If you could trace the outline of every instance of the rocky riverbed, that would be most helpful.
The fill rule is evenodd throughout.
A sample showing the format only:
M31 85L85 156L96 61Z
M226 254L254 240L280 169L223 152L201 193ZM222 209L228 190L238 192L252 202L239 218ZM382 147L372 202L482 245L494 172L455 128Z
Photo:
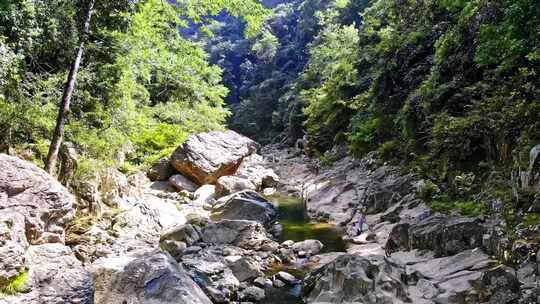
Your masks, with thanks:
M299 149L271 146L262 148L256 143L231 131L200 134L191 137L168 158L161 160L147 172L127 176L113 170L98 180L78 185L75 196L38 167L10 156L0 154L0 286L14 286L14 282L23 282L0 296L0 303L119 303L477 303L540 303L539 246L533 242L536 231L528 231L522 240L511 239L505 232L505 222L497 216L476 218L434 213L416 194L424 182L393 167L380 165L371 157L358 161L337 150L333 151L336 161L332 166L324 167L309 159ZM363 234L355 235L354 222L364 216ZM513 251L513 262L503 266L500 262L507 251Z

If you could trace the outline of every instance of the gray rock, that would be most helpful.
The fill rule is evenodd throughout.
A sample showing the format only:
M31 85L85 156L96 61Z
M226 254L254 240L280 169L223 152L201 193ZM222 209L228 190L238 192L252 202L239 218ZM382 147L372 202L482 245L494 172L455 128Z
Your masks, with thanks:
M436 215L428 218L416 224L411 225L407 223L398 224L392 230L385 248L390 252L394 252L399 250L424 249L433 250L437 256L450 256L468 249L472 249L477 247L481 247L483 243L484 228L478 219L462 217L456 217L440 215Z
M253 281L253 284L257 286L257 287L264 288L272 287L272 285L273 285L271 280L267 278L263 277L259 277Z
M187 178L180 174L176 174L171 176L168 180L171 185L176 189L179 191L181 191L185 190L191 192L195 192L198 188L198 186L193 182Z
M253 259L247 257L243 257L230 264L229 267L232 271L236 278L241 282L252 280L262 275L261 269L259 264Z
M0 285L1 285L21 274L24 269L25 263L24 258L24 254L28 246L25 233L25 219L22 214L13 212L0 212Z
M257 302L263 300L265 297L265 291L261 288L255 286L251 286L241 291L239 295L239 299L242 301L253 301Z
M212 220L220 220L224 219L237 220L250 220L259 222L268 228L277 220L277 208L270 202L257 193L252 191L243 191L222 198L218 201L213 210L211 216Z
M0 286L4 286L6 283L15 278L23 272L25 268L25 261L24 256L26 248L21 245L20 243L8 240L10 241L4 241L0 249Z
M276 274L276 276L277 278L282 281L289 285L293 285L299 281L298 279L297 279L292 275L286 272L282 271L281 271Z
M259 155L253 154L244 159L237 171L235 175L236 176L249 180L256 188L257 190L261 190L265 188L274 188L278 186L280 180L277 174L272 169L266 168L263 158Z
M292 248L296 253L305 252L314 255L320 253L324 246L320 241L316 240L304 240L304 241L293 243Z
M238 192L245 190L250 190L254 191L257 190L255 186L252 182L247 179L235 176L221 176L217 181L215 191L215 197L219 199L219 198Z
M189 224L181 224L170 229L166 231L161 235L160 239L160 243L163 243L165 241L176 241L185 242L186 246L191 246L201 240L201 228L195 225Z
M152 181L168 181L171 176L173 176L176 171L172 165L171 166L169 158L165 157L160 159L155 163L152 166L147 172L147 177Z
M264 243L273 242L267 238L267 234L263 226L255 221L237 220L222 220L208 225L204 228L202 238L203 242L215 244L227 244L249 249L260 248Z
M529 284L533 284L537 281L538 269L538 264L533 262L526 262L522 264L521 264L517 270L517 277L520 283L524 285Z
M227 266L222 258L218 255L211 252L211 250L206 250L192 256L184 256L182 262L189 274L213 301L218 303L227 302L231 299L229 298L238 291L240 284L239 280L234 275L231 269Z
M404 274L400 269L387 262L384 258L380 257L365 258L355 255L345 254L338 257L328 264L309 274L303 282L303 290L307 303L364 303L368 304L383 303L411 303L411 299L408 297L407 288L401 279Z
M290 240L287 240L283 242L282 241L281 246L286 247L288 248L293 246L294 245L294 241Z
M165 240L160 242L160 248L165 251L169 253L175 260L180 261L181 257L185 254L189 254L192 252L186 252L187 250L187 246L185 242L179 241L167 240Z
M5 299L7 303L50 304L78 303L83 304L94 304L94 286L92 278L90 274L74 256L69 248L61 244L46 244L34 246L30 246L25 256L26 262L29 268L28 280L27 284L30 292L9 297Z
M212 304L210 300L196 283L191 279L183 268L167 254L160 251L151 251L138 256L100 259L91 266L91 271L95 279L96 285L95 304L122 304L127 303L136 304L150 303L161 304L173 303L178 304Z
M25 216L27 241L31 244L40 244L52 242L64 243L64 229L75 214L75 199L61 184L43 170L32 164L11 156L0 154L0 209L4 212L16 212Z
M186 142L179 147L171 156L171 164L182 174L196 181L200 184L215 184L218 178L222 176L234 174L242 161L245 157L255 152L260 146L255 142L233 131L214 131L190 136Z
M276 288L282 288L286 286L285 282L282 281L278 279L274 279L276 280L273 280L273 286Z
M203 205L208 204L213 205L213 204L215 200L215 186L213 185L203 185L196 190L194 194L195 199L193 203L196 205Z
M488 292L490 300L489 303L512 303L519 298L520 284L513 269L505 266L500 266L483 273L481 279L482 287Z

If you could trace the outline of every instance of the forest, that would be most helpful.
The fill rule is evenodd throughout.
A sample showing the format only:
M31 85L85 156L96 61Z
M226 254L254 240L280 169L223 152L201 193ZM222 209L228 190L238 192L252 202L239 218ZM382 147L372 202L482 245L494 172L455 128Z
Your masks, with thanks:
M198 231L210 225L190 222L186 204L218 212L220 191L232 196L238 190L259 192L261 201L271 197L284 202L278 207L285 234L299 243L314 235L325 246L349 253L353 262L372 240L357 240L367 230L378 238L380 258L400 251L431 250L435 254L426 259L450 257L480 246L493 263L513 267L517 282L499 288L517 296L493 302L498 289L488 284L473 293L444 294L444 282L425 276L439 291L440 302L423 296L424 303L539 303L540 299L540 77L540 2L531 0L0 0L0 154L13 156L42 168L76 197L73 223L66 226L66 244L74 250L91 228L107 222L105 230L115 238L122 234L114 229L123 205L106 201L135 196L121 192L128 188L147 189L133 181L141 172L154 182L167 181L176 188L173 194L151 194L161 199L180 200L175 206ZM329 296L318 282L332 271L325 267L304 270L298 282L276 272L270 277L288 286L302 285L302 301L315 304L330 298L329 303L376 303L363 292L350 290L364 285L338 286L345 294ZM218 283L196 278L202 270L189 274L214 304L240 300L262 302L251 287L227 287L227 294ZM195 163L206 158L214 166L223 146L233 155L249 150L237 163L225 165L207 176L183 163L183 157ZM416 301L406 282L394 280L392 303ZM15 276L3 277L0 270L0 304L4 294L17 294L5 289L32 268L22 265ZM311 247L300 250L282 243L279 250L290 249L296 256L277 256L284 261L316 256ZM449 235L420 235L417 228L429 215L428 221ZM4 211L2 193L10 200L13 177L5 172L8 186L3 187L0 173L0 213ZM194 266L176 256L162 234L158 245L189 269ZM212 203L197 201L211 183ZM481 284L503 273L482 270ZM407 220L403 210L416 210L419 204L426 207ZM387 290L378 284L373 292L384 299ZM303 303L269 297L266 303ZM529 268L534 275L531 282L519 276ZM89 258L87 249L76 257L87 264ZM375 220L390 225L377 233ZM283 195L302 200L303 208L296 205ZM201 147L186 152L196 137ZM189 249L196 243L173 239ZM299 212L303 226L295 222L294 212ZM125 176L127 187L115 180ZM265 221L263 230L274 231ZM334 236L334 225L343 230ZM263 155L258 162L252 153Z

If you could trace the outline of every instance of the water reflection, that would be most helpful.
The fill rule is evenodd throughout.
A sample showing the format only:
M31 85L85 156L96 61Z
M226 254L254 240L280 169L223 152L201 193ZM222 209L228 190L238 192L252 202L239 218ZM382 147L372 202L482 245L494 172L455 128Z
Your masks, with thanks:
M324 245L322 253L335 252L346 252L346 245L342 238L342 230L335 226L327 223L316 223L310 221L303 202L300 198L284 196L273 196L268 199L272 201L278 206L279 214L279 220L282 225L282 232L279 238L280 241L292 240L296 242L311 239L315 239L321 241ZM266 297L261 303L268 304L303 304L302 295L301 284L297 284L291 287L277 289L272 287L265 289ZM280 271L285 271L300 279L304 279L306 268L308 265L308 259L301 259L294 264L284 265L277 265L266 274L270 276Z
M309 220L305 207L301 199L295 197L277 196L270 199L278 205L280 221L283 227L283 231L280 237L280 241L291 240L296 242L311 239L316 239L322 242L324 246L322 253L333 252L344 252L346 249L346 245L342 238L343 231L332 224L324 223L314 223Z

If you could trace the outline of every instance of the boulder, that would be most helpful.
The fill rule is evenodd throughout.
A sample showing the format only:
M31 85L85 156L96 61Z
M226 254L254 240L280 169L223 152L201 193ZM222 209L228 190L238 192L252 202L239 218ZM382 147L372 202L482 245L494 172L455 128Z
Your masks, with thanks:
M492 300L488 303L513 303L519 298L520 284L515 272L512 268L501 265L484 273L481 278L482 286L487 292L488 296Z
M435 215L425 219L416 224L402 223L394 226L390 233L386 248L388 252L392 252L400 250L422 249L433 250L437 256L448 256L456 254L465 250L482 246L483 235L485 230L479 219L456 216Z
M196 190L194 196L195 197L194 204L196 205L213 204L215 197L215 186L213 185L203 185Z
M241 282L253 280L264 274L261 271L260 266L254 259L246 257L241 257L234 262L228 265L232 271L235 277Z
M245 190L250 190L255 191L256 189L255 185L247 179L235 176L223 176L218 179L216 184L215 193L215 198L219 198L238 192Z
M210 224L204 228L202 236L202 242L216 244L227 244L249 249L257 249L263 247L263 244L273 242L268 237L266 231L262 225L254 221L240 220L221 220L221 221Z
M160 242L160 248L166 252L168 252L175 260L180 261L182 256L186 253L187 248L188 248L185 242L179 241L169 240L165 240Z
M210 298L215 303L229 303L232 296L234 294L238 291L240 284L230 268L228 268L221 256L213 253L209 250L205 250L191 256L183 256L182 263L190 275Z
M173 176L176 171L172 165L171 164L169 158L165 157L160 159L155 163L152 166L147 172L147 177L152 181L168 181L171 176Z
M129 183L127 178L124 174L119 171L115 169L108 169L104 175L100 177L99 193L101 194L101 201L111 208L118 208L119 205L122 198L129 190Z
M211 218L214 220L230 219L231 220L251 220L256 221L264 225L265 227L270 228L276 220L278 215L277 208L270 202L257 193L249 190L236 193L222 198L217 202L212 211Z
M382 257L375 256L368 258L350 254L345 254L337 257L335 260L308 274L303 283L303 292L307 303L363 303L367 304L384 303L412 303L408 295L406 286L401 279L404 274L402 270L391 264Z
M255 286L251 286L239 292L239 299L246 302L251 301L258 302L264 299L265 297L265 293L264 289Z
M57 181L43 170L32 164L11 156L0 154L0 210L4 213L9 212L20 213L25 217L26 229L25 233L29 243L33 245L54 242L64 243L64 229L75 214L75 198Z
M13 296L7 297L3 303L0 299L0 303L55 304L73 303L88 304L94 304L94 285L91 275L73 255L70 248L58 243L53 244L46 244L29 247L25 255L26 264L28 265L28 278L26 284L29 292Z
M212 304L210 300L196 283L190 278L185 270L169 255L157 250L130 257L105 258L97 260L90 268L96 283L95 304L122 304L126 303L133 304L153 303L160 304Z
M184 176L180 174L175 174L177 175L172 175L169 179L169 181L170 185L174 187L176 190L181 191L185 190L191 192L195 192L198 188L198 186L190 180Z
M305 252L310 254L313 255L320 253L320 252L324 246L320 241L316 240L306 240L304 241L298 242L293 245L292 244L292 249L297 253L301 252Z
M234 174L244 158L258 150L260 146L256 142L233 131L215 131L190 136L187 141L175 150L171 157L171 163L174 168L184 175L192 179L200 184L216 184L218 177Z
M191 246L198 242L201 238L202 232L200 227L192 224L187 223L185 224L178 225L166 231L161 235L160 239L160 243L167 241L177 241L184 242L187 246Z
M280 179L273 169L266 168L265 165L266 165L262 157L256 153L245 158L240 166L237 171L235 175L241 178L249 180L256 188L257 190L261 190L265 188L276 188L279 184Z
M297 279L292 275L286 272L282 271L281 271L277 273L276 277L280 280L291 286L297 283L299 280Z

